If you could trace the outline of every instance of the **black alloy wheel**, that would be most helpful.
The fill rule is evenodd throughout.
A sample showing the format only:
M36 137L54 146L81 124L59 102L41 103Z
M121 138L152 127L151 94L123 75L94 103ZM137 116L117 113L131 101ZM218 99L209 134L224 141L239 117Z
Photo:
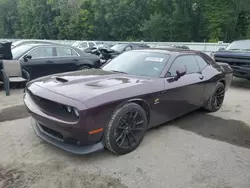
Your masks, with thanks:
M217 110L218 109L222 106L224 99L225 95L225 91L224 86L222 87L217 88L216 92L215 90L214 100L213 103L214 101L214 106Z
M107 148L111 151L118 154L125 154L130 152L134 150L140 144L144 137L148 122L147 123L147 118L146 113L142 107L137 104L133 103L128 103L130 104L127 104L115 111L108 125L107 129L105 133L105 143Z
M141 138L143 135L145 128L143 125L144 121L142 117L139 113L139 112L135 110L132 110L120 117L119 124L115 131L114 136L116 140L117 145L121 148L128 149L133 147L138 144L138 142Z
M225 87L223 83L219 82L218 82L216 86L215 90L213 94L210 98L206 105L203 107L207 110L211 112L215 112L219 110L221 107L224 101L225 95Z

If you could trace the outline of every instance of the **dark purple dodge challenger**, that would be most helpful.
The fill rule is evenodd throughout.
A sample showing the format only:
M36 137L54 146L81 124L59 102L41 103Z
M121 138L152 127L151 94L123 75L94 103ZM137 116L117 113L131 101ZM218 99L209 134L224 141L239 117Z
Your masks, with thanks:
M36 134L41 138L50 143L67 151L77 154L85 154L97 151L106 147L111 151L118 154L125 154L134 150L141 142L147 129L164 123L200 108L204 108L211 112L217 111L221 106L223 102L226 90L230 87L232 79L232 69L225 63L219 64L207 55L201 52L177 49L145 49L126 52L118 56L106 64L100 69L91 69L48 76L36 79L28 83L25 89L24 102L32 117L32 125Z

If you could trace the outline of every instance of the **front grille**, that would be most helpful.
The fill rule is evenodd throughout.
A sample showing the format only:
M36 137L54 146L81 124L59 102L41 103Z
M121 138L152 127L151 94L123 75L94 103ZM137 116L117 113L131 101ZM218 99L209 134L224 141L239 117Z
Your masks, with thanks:
M53 130L43 125L39 124L40 128L45 132L50 135L52 135L52 136L57 138L61 140L63 140L63 135L59 132Z
M80 141L76 139L68 137L69 138L64 138L64 136L59 132L51 129L39 123L39 127L41 128L43 132L47 134L47 135L56 139L62 142L63 142L74 145L80 145Z
M230 57L216 56L215 59L216 62L223 62L227 63L232 66L239 66L246 67L250 67L250 58L248 57L249 58L243 57L238 57L236 58Z
M68 113L67 110L66 105L61 104L44 98L36 95L34 94L29 90L28 89L28 94L29 94L31 98L38 107L44 112L48 114L56 117L63 120L68 121L74 122L75 121L78 119L74 114L75 113Z

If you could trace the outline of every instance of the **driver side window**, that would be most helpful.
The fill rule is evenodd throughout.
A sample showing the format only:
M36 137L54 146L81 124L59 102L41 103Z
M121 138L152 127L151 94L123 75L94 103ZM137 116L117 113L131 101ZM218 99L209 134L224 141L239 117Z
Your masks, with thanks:
M171 66L167 74L167 75L172 77L176 76L176 71L181 68L184 67L185 67L187 72L186 74L198 73L200 70L196 60L194 56L192 55L185 55L177 57Z

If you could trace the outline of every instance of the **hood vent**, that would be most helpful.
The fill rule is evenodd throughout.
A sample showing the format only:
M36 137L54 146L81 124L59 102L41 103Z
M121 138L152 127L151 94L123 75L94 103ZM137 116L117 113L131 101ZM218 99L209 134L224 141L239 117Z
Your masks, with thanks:
M63 78L57 77L56 78L57 81L65 83L69 81L68 80Z

